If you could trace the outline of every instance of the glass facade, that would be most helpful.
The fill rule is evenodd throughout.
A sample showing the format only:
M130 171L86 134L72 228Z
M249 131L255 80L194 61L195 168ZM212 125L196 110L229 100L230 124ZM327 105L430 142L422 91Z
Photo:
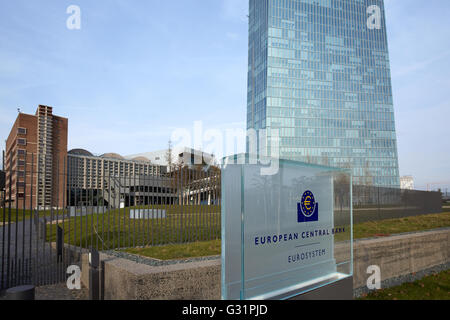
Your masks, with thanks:
M250 0L249 29L249 53L247 129L267 129L267 145L270 153L270 139L278 134L280 158L352 169L355 184L400 187L395 125L384 9L383 0ZM367 9L372 6L378 6L382 24L376 28L369 28L367 20L373 15Z

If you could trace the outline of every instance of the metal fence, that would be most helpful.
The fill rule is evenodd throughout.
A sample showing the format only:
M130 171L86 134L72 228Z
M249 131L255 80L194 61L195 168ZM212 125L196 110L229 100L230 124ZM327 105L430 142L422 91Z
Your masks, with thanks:
M24 284L45 285L65 281L67 267L75 264L80 265L82 253L96 248L97 251L211 240L220 238L220 172L219 168L199 165L176 167L169 172L160 171L156 174L144 174L139 163L135 163L127 174L116 173L113 169L103 168L94 174L87 167L82 174L71 167L67 158L60 162L39 158L31 154L10 159L6 166L7 173L5 206L0 210L1 272L0 285L2 289Z
M220 239L221 233L221 177L219 168L200 165L174 167L171 171L157 170L152 174L144 173L140 164L136 163L126 172L109 167L85 167L76 171L68 158L59 160L38 157L33 154L22 154L9 159L5 166L7 172L5 201L0 213L1 289L24 284L45 285L65 281L67 267L75 264L80 265L82 254L94 248L99 251ZM353 186L354 223L441 212L441 193L383 188L368 186ZM349 195L337 191L350 189L335 185L335 206L347 211Z
M443 201L450 202L450 191L449 193L447 188L443 193L442 191L442 195Z
M353 187L353 220L355 224L363 222L390 219L429 214L442 213L442 205L441 194L438 192L431 192L391 188L387 188L372 186L365 186L357 185Z

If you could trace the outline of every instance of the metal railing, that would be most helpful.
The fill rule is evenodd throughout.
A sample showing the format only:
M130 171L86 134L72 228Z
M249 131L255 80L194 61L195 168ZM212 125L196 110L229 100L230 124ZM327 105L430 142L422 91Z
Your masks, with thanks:
M157 169L158 174L143 174L141 170L129 170L127 175L116 175L115 168L103 167L95 171L82 170L66 159L61 162L53 160L51 178L45 185L41 183L43 177L49 172L46 167L38 167L38 157L32 153L9 158L6 175L5 205L0 210L0 272L0 289L25 284L43 285L66 281L68 265L81 264L81 255L93 249L100 251L221 239L221 177L219 168L200 165L176 167L169 172ZM383 188L371 186L353 186L353 215L355 223L442 212L441 193ZM341 194L338 190L350 190L335 185L335 212L349 209L349 194ZM24 161L13 166L13 158Z
M82 175L68 165L67 158L61 163L54 161L51 182L44 187L40 181L47 168L37 168L37 157L31 154L19 157L24 165L13 167L12 160L7 173L6 204L0 211L1 271L0 288L7 288L23 284L43 285L65 281L67 266L81 263L81 255L89 250L107 250L212 240L220 238L220 172L219 168L200 165L177 167L170 172L153 175L145 175L139 170L120 176L102 169L100 174L91 174L87 171Z
M353 211L354 223L407 217L412 216L441 213L442 207L441 194L438 192L431 192L412 190L357 185L359 186L353 186Z

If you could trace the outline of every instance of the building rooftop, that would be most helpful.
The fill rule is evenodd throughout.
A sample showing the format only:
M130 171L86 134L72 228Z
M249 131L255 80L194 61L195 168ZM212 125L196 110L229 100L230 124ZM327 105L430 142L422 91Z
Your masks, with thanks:
M108 158L121 160L125 160L126 159L122 156L116 153L106 153L100 156L100 157L104 158Z
M199 161L201 163L211 163L211 160L214 160L214 155L198 150L192 148L184 147L175 147L172 151L172 158L173 164L177 164L180 159L185 158L189 164L194 157L195 161ZM133 160L139 158L144 158L151 162L155 164L164 166L168 166L167 158L167 154L168 150L166 148L165 150L161 150L133 155L125 156L126 160L127 159Z
M95 156L92 153L84 149L73 149L69 151L68 150L68 154L74 155L85 156L91 156L89 157Z
M91 157L98 157L108 159L132 161L145 162L161 166L168 166L167 157L167 150L168 149L145 153L126 156L123 156L117 153L107 153L99 155L94 154L87 150L79 148L69 150L68 155ZM214 159L214 155L190 148L184 147L179 147L172 150L172 154L173 164L177 164L181 159L188 163L213 163Z
M68 155L78 156L85 157L91 157L118 160L127 161L144 162L154 164L147 157L141 156L137 156L133 158L126 158L121 155L117 153L106 153L101 155L97 154L95 154L85 149L80 148L76 148L69 151L68 150Z

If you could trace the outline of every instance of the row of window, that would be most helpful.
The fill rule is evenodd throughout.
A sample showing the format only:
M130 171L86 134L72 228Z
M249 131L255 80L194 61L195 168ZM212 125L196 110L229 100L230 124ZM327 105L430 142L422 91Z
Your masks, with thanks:
M348 65L359 65L363 63L363 60L373 59L378 62L380 66L389 67L388 63L389 61L387 53L371 49L347 47L337 47L333 45L326 45L322 43L312 42L305 40L292 40L269 37L268 42L269 56L279 56L283 57L283 52L286 57L304 60L310 59L316 61L321 61L325 63L331 63L341 61ZM280 52L279 54L275 54L275 52ZM273 51L275 50L282 50L280 51Z
M342 73L347 75L361 77L360 80L367 82L373 82L386 81L390 84L390 69L385 66L380 66L367 68L366 66L340 64L336 63L331 65L312 61L293 60L291 59L276 57L269 57L268 64L271 68L282 68L290 70L286 75L286 71L271 71L273 73L300 79L313 79L318 77L320 79L325 79L327 78L320 73L327 73L331 72L334 74ZM359 80L357 77L353 80Z
M268 68L268 86L272 87L298 89L320 90L324 91L329 90L351 92L362 92L370 90L378 93L379 94L391 95L391 89L389 79L375 79L375 77L352 74L343 74L327 72L302 70L300 73L301 78L293 76L295 72L291 72L287 69Z
M298 118L293 117L281 118L267 117L267 125L274 128L278 127L295 128L325 128L329 129L333 128L342 129L353 129L376 130L386 130L391 131L395 130L395 121L382 121L374 119L368 120L356 120L350 119L346 120L342 119L316 118L308 118L304 117Z
M376 104L392 104L393 100L391 95L387 95L366 92L352 91L336 91L316 90L286 89L269 87L267 90L267 96L272 97L278 98L295 99L307 99L330 100L354 102L366 102Z
M355 98L354 94L357 94L358 101L370 101L374 100L379 101L390 101L392 96L390 90L390 86L370 85L366 85L363 83L354 81L348 82L327 82L329 83L322 82L321 85L315 85L318 81L304 81L300 86L300 88L289 87L285 86L273 86L273 82L270 78L269 81L270 85L267 91L269 96L286 98L321 99L331 100L338 93L345 94L349 93L353 95L348 100L355 102ZM385 99L377 99L374 97L381 97ZM326 84L328 87L324 88Z
M269 136L278 137L297 137L312 138L316 137L329 138L356 138L354 139L363 138L373 138L378 139L376 138L396 139L396 135L395 131L389 130L368 130L348 129L326 128L275 128L267 127L267 131ZM312 139L307 139L310 141Z
M298 154L300 156L316 156L322 158L326 156L329 157L344 157L349 158L355 156L354 149L350 148L343 148L335 149L335 152L330 153L324 152L319 152L320 148L313 148L317 146L313 144L304 146L309 148L304 149L311 153L309 154L302 154L294 152L295 153L285 153L280 155L286 156ZM376 148L378 149L368 149L365 154L359 154L359 156L367 158L368 157L372 158L373 157L392 159L397 159L397 155L394 149ZM275 155L278 153L274 150L272 151L268 149L268 152L265 154Z
M361 101L354 102L354 101L331 100L291 98L287 98L267 97L268 116L283 117L300 117L304 118L308 115L313 118L327 118L332 119L347 118L343 113L349 114L350 119L357 120L385 120L394 121L393 104L378 104ZM266 105L262 103L256 107L256 110L265 110Z
M383 149L374 150L372 149L366 149L363 153L357 151L362 151L363 149L360 150L348 148L315 148L293 148L297 151L280 151L280 155L283 157L291 155L291 156L296 157L314 156L319 157L323 159L326 157L331 160L336 157L342 157L355 158L360 157L363 161L368 161L367 156L370 155L379 154L380 157L384 156L387 159L395 159L395 157L391 154L389 150ZM282 148L282 150L291 149L289 148ZM397 163L389 163L395 165ZM385 167L392 167L390 165Z
M322 31L309 24L298 24L271 17L269 23L269 25L274 28L290 30L302 30L300 31L296 31L296 38L304 40L326 43L323 40L323 35L326 34L330 36L347 38L360 39L359 46L360 48L380 50L386 50L386 36L381 32L372 35L364 31L358 31L341 28L333 28L328 26ZM308 32L307 38L302 36L302 32L304 32Z
M369 139L347 138L336 138L332 137L328 138L314 137L310 138L302 137L280 137L281 145L284 146L291 146L294 148L286 148L293 152L297 151L296 146L300 147L306 145L307 145L307 140L313 139L312 143L317 147L332 147L339 148L343 147L360 148L396 148L396 140L394 139L378 138L380 139Z

